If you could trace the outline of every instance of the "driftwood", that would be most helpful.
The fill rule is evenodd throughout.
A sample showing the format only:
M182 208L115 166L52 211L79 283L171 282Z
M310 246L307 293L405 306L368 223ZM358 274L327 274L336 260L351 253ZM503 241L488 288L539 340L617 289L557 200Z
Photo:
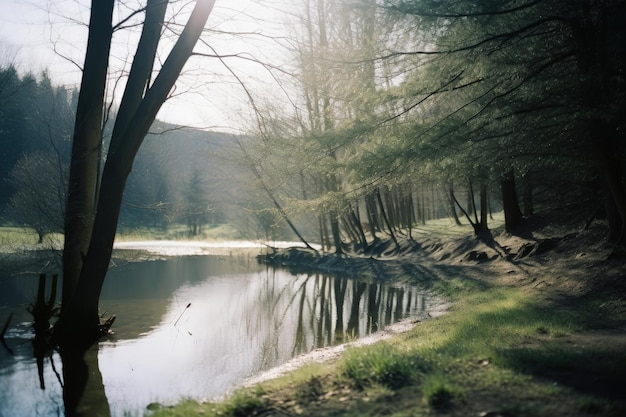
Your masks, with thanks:
M106 336L112 334L111 328L114 323L116 316L114 315L108 318L98 326L98 329L100 336Z

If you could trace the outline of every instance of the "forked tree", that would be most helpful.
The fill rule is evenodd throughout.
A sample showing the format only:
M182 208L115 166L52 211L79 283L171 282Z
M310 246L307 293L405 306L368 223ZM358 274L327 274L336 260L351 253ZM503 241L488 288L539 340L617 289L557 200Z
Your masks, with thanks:
M62 313L55 327L55 336L60 344L89 344L97 339L100 329L98 306L100 294L110 262L124 188L137 152L158 112L170 93L203 30L216 0L197 0L187 22L166 59L155 76L155 56L164 29L167 0L147 0L144 10L144 19L140 36L114 126L103 169L101 165L103 152L102 137L107 78L114 29L113 20L114 0L92 0L87 47L75 120L64 230Z

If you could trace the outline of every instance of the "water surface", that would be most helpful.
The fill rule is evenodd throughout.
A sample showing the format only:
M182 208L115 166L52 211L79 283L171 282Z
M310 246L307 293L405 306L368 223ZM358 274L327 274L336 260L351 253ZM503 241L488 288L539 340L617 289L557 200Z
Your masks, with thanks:
M86 359L91 373L85 400L91 410L115 416L142 415L151 402L174 403L186 397L202 400L220 396L242 383L245 379L314 349L353 340L402 319L427 314L431 301L418 288L407 286L382 286L351 279L336 278L318 274L293 274L258 264L253 256L210 256L202 255L124 264L110 270L103 289L100 306L104 314L116 314L118 318L113 328L115 334L92 349ZM25 305L33 300L36 289L36 276L0 278L0 321L2 325L10 312L16 313L5 339L13 354L0 346L0 417L35 415L48 416L64 415L62 361L57 352L44 360L42 379L46 389L41 389L31 341L30 315L25 311Z

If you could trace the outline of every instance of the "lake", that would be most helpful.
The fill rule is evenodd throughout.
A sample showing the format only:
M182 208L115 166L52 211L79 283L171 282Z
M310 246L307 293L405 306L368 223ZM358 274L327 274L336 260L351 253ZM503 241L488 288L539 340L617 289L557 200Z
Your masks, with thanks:
M89 368L89 382L83 400L89 415L141 416L149 403L171 404L184 398L211 399L224 395L251 377L315 349L355 340L405 318L425 316L435 301L418 288L406 285L386 286L320 274L296 274L259 264L253 254L181 256L167 259L125 263L110 270L102 292L100 307L104 315L117 314L113 335L90 350L85 359ZM34 300L37 287L37 276L0 277L0 326L12 311L14 316L5 337L10 352L0 345L0 417L27 416L64 416L62 362L58 353L54 352L43 360L43 373L38 375L37 360L33 356L31 317L25 307Z

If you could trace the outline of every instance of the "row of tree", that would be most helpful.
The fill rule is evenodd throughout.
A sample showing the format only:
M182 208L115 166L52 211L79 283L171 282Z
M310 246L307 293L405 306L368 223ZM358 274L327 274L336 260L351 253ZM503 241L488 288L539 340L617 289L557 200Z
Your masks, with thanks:
M40 243L46 234L63 231L63 221L71 146L71 136L77 97L77 90L55 85L45 72L37 77L30 74L22 75L12 66L0 69L0 179L0 216L3 224L27 226L38 232ZM158 122L153 125L150 138L138 156L128 182L125 202L121 210L121 225L126 228L147 227L165 228L172 224L187 224L191 235L198 234L205 224L224 222L226 188L223 182L229 168L217 154L229 136L189 129ZM112 132L108 125L103 133L105 142Z
M451 215L458 212L471 222L478 234L488 230L487 208L491 204L504 208L507 231L515 231L523 220L520 200L527 215L538 207L555 211L574 206L582 217L590 218L599 200L608 222L608 239L616 244L625 242L626 196L623 181L626 66L626 2L618 0L563 0L449 1L371 0L351 1L307 0L300 2L292 42L295 67L287 72L298 76L284 81L296 106L277 115L275 110L260 113L256 149L245 152L276 212L290 221L295 231L306 224L300 218L316 219L319 239L340 253L349 242L368 246L381 230L392 237L416 222L425 189L446 189ZM461 188L472 196L468 200L455 197ZM483 208L480 216L471 214L476 207Z

